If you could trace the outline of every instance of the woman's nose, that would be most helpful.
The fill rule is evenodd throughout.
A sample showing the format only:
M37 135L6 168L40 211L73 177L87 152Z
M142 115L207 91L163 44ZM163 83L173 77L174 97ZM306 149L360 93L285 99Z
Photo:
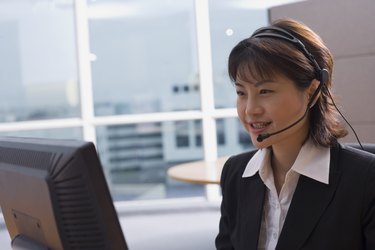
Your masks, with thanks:
M245 111L248 116L252 116L261 114L263 111L263 109L259 102L252 98L249 98L247 101L246 107L246 111Z

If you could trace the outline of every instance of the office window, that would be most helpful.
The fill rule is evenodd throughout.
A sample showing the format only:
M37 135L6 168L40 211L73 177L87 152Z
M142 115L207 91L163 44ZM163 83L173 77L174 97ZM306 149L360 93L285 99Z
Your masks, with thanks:
M30 120L42 120L56 118L76 117L80 115L79 102L79 94L77 78L76 49L75 45L74 24L72 1L0 1L0 123Z
M218 137L218 156L225 156L237 154L254 149L254 147L251 141L249 134L245 130L240 122L238 118L222 118L216 120L217 126L217 134L225 138L225 143L220 143L220 137Z
M227 69L227 62L230 51L239 41L250 36L254 30L268 23L268 17L267 10L262 8L250 8L251 2L245 3L245 1L209 0L210 13L209 11L211 37L212 59L213 74L215 103L215 108L230 108L235 107L235 90L228 76Z
M199 83L199 79L195 25L194 0L187 0L175 2L167 0L155 1L150 0L142 1L122 1L108 0L102 1L89 2L89 20L90 42L92 57L92 74L95 108L95 114L99 116L109 115L145 113L186 110L196 110L200 109L199 91L195 88Z
M266 9L251 10L223 0L209 1L208 12L203 2L193 0L129 1L107 0L98 1L84 0L51 1L35 0L15 1L0 1L0 68L4 70L0 75L0 135L8 135L90 140L95 141L114 200L141 200L210 195L203 185L191 185L168 178L165 170L177 164L214 157L232 154L251 149L251 142L235 117L235 91L227 76L226 62L230 49L241 39L248 36L254 28L266 22ZM215 110L211 110L212 98L201 97L201 92L210 95L212 81L207 76L212 63L215 104ZM80 93L81 85L91 88ZM210 36L212 49L206 47ZM210 32L205 28L208 20ZM213 150L204 151L206 145ZM91 103L91 89L94 95ZM205 108L201 104L202 99L205 103ZM84 34L88 31L88 39Z
M216 120L217 132L217 142L219 146L221 145L225 145L226 143L225 126L225 124L224 119L218 119Z
M175 181L169 179L166 173L169 167L181 163L202 158L202 152L192 148L185 148L183 158L178 145L174 146L173 137L174 132L169 122L164 123L156 122L154 123L128 124L120 125L101 126L97 127L97 146L101 161L102 162L113 197L117 200L132 200L159 199L192 196L204 196L204 186L190 185Z

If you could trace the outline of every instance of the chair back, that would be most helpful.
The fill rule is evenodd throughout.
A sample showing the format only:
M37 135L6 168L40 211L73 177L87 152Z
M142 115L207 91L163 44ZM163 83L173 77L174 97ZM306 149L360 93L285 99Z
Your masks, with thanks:
M363 146L363 147L365 151L369 152L373 154L375 154L375 144L370 143L366 143L361 145ZM352 147L357 149L361 149L360 145L357 143L345 143L344 145Z

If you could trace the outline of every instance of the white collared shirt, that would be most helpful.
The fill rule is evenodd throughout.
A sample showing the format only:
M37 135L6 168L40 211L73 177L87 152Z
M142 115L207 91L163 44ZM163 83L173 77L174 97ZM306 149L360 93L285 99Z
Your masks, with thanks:
M244 178L252 176L259 172L260 177L267 188L263 210L258 247L259 250L274 250L276 247L290 204L298 182L299 176L302 175L323 183L328 184L329 180L330 148L317 146L309 139L302 147L293 165L286 175L285 182L282 187L278 196L274 181L273 173L271 165L271 149L259 149L256 153L250 160L247 165L242 176Z

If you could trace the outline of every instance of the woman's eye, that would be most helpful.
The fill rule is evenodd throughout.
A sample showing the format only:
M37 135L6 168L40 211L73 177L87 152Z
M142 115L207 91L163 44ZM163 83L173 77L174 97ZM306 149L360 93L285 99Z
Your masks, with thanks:
M273 92L271 91L273 90L265 89L261 89L260 92L260 94L265 94Z
M237 92L236 90L237 96L243 96L244 94L244 92L242 91L237 90Z

